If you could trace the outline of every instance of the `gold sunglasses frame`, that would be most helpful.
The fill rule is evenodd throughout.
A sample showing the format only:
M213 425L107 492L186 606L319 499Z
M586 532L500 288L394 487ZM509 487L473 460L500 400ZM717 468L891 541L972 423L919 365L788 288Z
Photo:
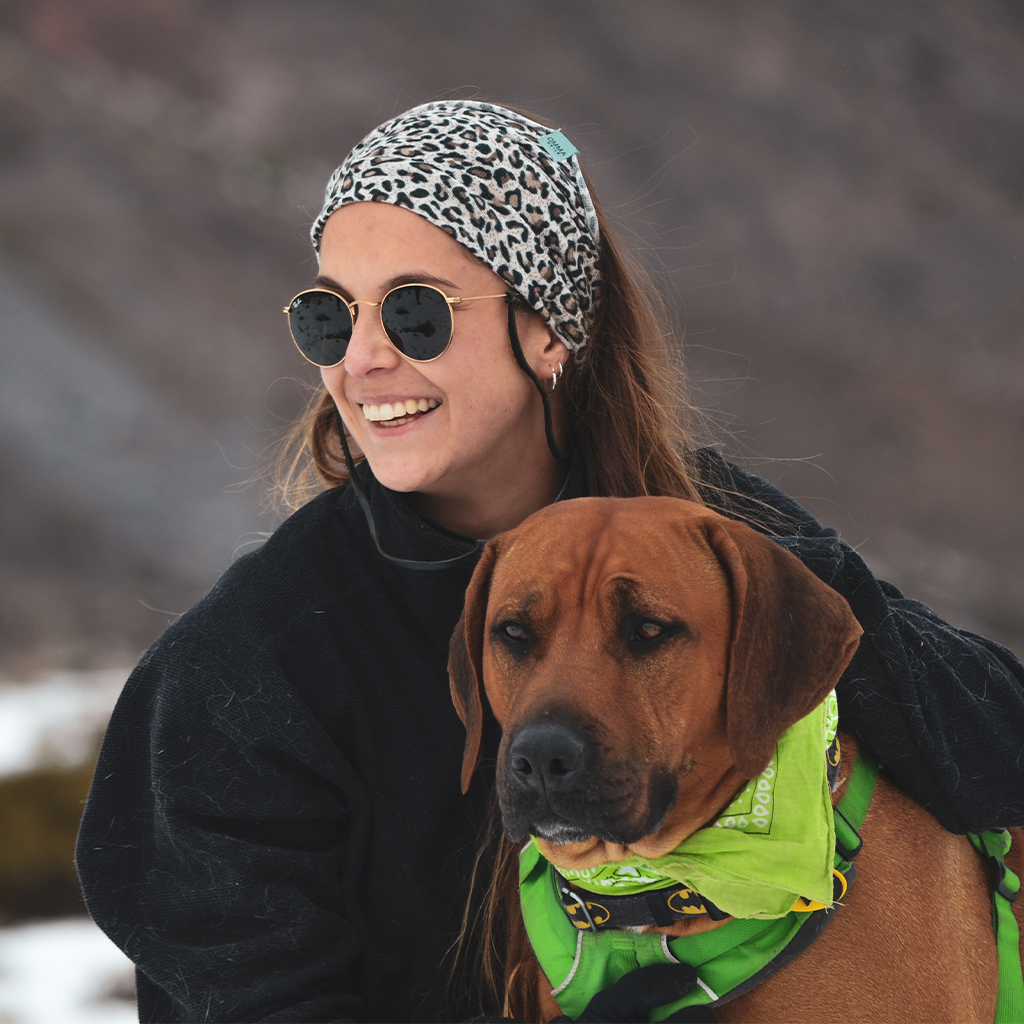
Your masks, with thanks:
M291 327L290 317L291 309L298 298L309 294L328 294L342 301L349 310L354 330L358 317L358 305L382 307L384 303L391 294L403 288L417 287L426 288L438 293L451 308L462 303L484 299L501 298L508 299L510 292L497 294L466 297L450 297L435 285L418 282L405 282L389 290L379 302L368 300L349 300L332 289L322 288L305 289L296 294L283 309L289 321L289 332L296 347L307 362L322 369L339 365L344 362L344 355L337 363L327 364L318 363L308 357L300 345ZM419 364L432 362L444 355L451 343L454 333L454 316L450 315L451 325L448 338L441 352L436 356L426 359L416 359L403 353L393 342L383 321L383 313L381 308L380 323L385 336L401 357L415 364Z

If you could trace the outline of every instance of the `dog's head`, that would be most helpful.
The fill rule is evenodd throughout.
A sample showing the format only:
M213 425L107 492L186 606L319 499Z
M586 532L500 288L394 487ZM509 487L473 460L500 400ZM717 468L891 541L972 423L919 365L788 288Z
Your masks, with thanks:
M781 547L751 529L693 503L671 498L591 499L554 504L489 543L468 588L464 615L452 639L449 665L453 700L467 730L462 783L466 789L479 759L484 710L481 687L503 731L496 776L505 831L514 839L535 833L549 858L566 867L584 867L639 854L650 858L664 855L726 805L743 783L766 768L780 734L824 700L852 656L862 630L845 601Z

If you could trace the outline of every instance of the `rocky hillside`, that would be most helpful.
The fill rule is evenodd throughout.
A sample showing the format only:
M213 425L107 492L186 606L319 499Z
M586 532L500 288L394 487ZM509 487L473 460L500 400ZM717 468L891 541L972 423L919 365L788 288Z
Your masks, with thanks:
M1024 650L1024 263L1024 14L1013 0L779 0L771 5L707 0L516 0L448 0L442 5L393 0L0 0L0 675L129 661L276 520L261 511L264 452L300 406L309 375L291 346L279 308L314 275L306 231L328 173L360 135L392 113L433 97L480 94L528 107L562 128L582 150L606 207L655 271L685 331L684 356L707 420L703 435L804 500L879 570L953 620Z

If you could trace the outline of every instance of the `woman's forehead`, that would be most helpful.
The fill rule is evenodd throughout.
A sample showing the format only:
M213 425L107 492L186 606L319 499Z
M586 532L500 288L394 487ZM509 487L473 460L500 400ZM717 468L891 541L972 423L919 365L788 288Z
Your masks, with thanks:
M393 272L405 275L417 271L427 276L416 278L424 283L458 285L451 273L457 273L458 277L487 275L496 277L491 269L444 230L412 211L383 202L361 202L342 206L331 214L324 228L321 245L321 273L330 276L337 264L365 263L368 259L381 267L392 266Z

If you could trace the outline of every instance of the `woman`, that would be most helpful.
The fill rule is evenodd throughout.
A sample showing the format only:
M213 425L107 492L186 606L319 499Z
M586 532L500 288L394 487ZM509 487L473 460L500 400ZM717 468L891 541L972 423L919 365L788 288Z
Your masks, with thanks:
M458 784L464 733L448 698L447 647L481 543L551 501L591 494L670 494L704 501L773 534L849 600L866 633L838 691L844 721L881 754L894 778L954 831L1024 822L1018 759L1024 728L1024 669L994 643L954 630L871 574L855 553L786 496L707 451L689 452L672 413L668 361L657 319L621 258L565 136L504 108L456 100L417 107L370 133L332 177L312 236L321 261L317 284L286 307L297 345L322 368L324 393L302 429L311 467L330 488L303 505L260 550L238 560L205 598L156 641L129 681L110 724L84 818L77 862L91 915L136 962L141 1020L422 1020L480 1012L474 974L466 973L464 1002L446 996L446 976L485 823L490 780L480 771L465 798ZM303 457L289 476L292 492L302 484ZM353 465L349 439L366 459Z

